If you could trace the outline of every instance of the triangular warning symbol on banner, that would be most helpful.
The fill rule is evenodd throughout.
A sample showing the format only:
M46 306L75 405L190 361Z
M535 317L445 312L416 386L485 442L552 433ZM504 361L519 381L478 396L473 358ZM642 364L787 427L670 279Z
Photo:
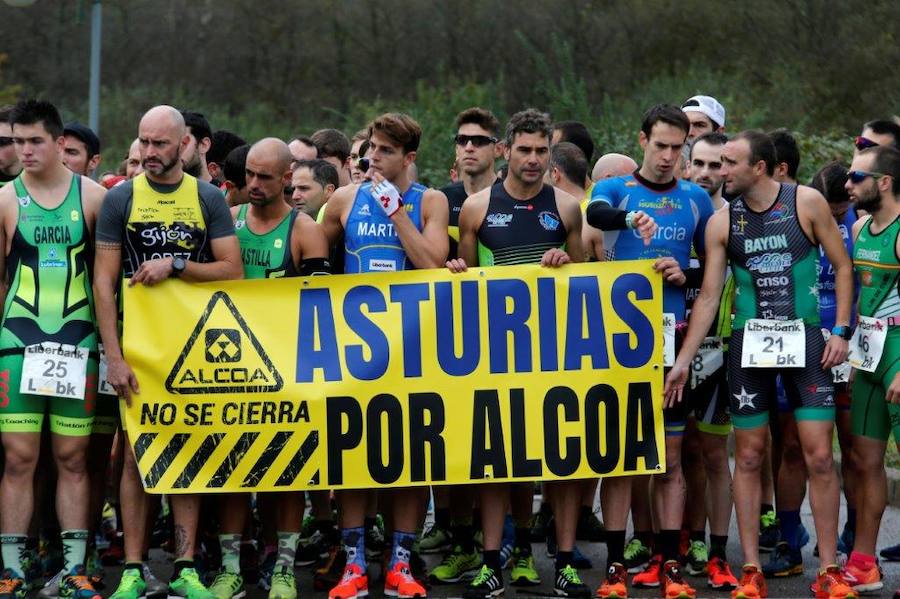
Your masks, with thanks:
M222 291L217 291L211 298L165 382L168 392L180 394L254 393L276 392L283 388L283 379L228 295Z

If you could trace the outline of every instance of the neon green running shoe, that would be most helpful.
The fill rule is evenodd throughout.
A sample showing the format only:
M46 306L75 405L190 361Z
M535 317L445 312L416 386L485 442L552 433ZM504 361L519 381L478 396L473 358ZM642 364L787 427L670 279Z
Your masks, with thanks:
M200 580L196 569L192 568L182 568L180 574L177 578L170 580L168 593L170 598L175 597L181 597L187 599L218 599L218 597L205 587ZM245 595L242 583L238 594L234 595L226 595L230 598L237 599Z

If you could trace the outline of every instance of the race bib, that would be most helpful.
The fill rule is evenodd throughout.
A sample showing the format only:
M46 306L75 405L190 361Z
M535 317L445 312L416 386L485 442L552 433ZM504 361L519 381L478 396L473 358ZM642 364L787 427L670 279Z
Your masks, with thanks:
M852 367L869 372L874 372L877 368L883 353L888 327L885 321L870 317L859 316L859 320L849 344L849 351L848 362Z
M663 326L664 342L663 353L664 367L670 367L674 365L675 357L675 331L676 321L674 313L663 313Z
M796 368L805 367L806 347L805 328L802 319L784 321L761 319L750 319L745 322L741 362L743 368Z
M88 349L54 342L43 342L25 347L20 388L20 393L83 400L85 395L87 361L89 353Z
M114 388L108 383L107 376L108 364L104 348L102 344L99 344L98 348L99 352L99 367L97 392L100 394L116 396L117 394Z
M724 358L723 341L721 337L706 337L702 343L691 365L692 379L692 388L696 388L710 376L724 366Z
M834 383L849 383L849 377L852 367L848 361L846 361L832 368L832 377ZM831 336L831 332L823 327L822 331L824 339L827 343Z

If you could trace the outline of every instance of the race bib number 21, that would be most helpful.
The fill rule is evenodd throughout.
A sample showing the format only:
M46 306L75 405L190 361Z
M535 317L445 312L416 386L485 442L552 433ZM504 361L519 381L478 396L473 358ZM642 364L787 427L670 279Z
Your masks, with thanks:
M743 368L800 368L805 367L806 344L805 329L802 319L783 321L760 319L750 319L745 322L741 362Z

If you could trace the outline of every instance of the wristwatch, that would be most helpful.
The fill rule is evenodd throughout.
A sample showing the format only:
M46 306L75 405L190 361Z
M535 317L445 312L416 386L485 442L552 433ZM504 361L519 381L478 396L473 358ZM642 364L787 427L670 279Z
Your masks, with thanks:
M844 325L833 327L831 331L832 335L840 336L842 338L849 341L852 336L852 331L851 327Z
M186 267L186 260L180 257L174 257L172 264L172 270L171 277L179 277L184 271Z

